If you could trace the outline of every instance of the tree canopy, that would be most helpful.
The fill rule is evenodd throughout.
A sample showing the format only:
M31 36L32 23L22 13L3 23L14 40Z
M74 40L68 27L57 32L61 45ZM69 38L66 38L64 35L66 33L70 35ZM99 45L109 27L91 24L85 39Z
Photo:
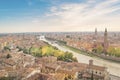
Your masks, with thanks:
M64 52L60 50L58 50L58 48L48 45L49 46L35 47L26 48L20 49L22 48L18 47L20 50L19 51L23 50L24 53L34 55L32 56L38 57L49 56L53 56L57 57L58 60L67 61L68 62L75 61L76 63L77 60L74 56L73 58L73 54L69 52Z

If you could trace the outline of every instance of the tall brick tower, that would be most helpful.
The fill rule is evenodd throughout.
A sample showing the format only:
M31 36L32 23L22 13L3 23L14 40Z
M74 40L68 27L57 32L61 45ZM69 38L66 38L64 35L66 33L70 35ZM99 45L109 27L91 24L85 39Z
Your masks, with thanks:
M107 53L108 45L109 47L108 41L108 37L107 28L105 28L104 39L104 53Z
M94 39L94 48L98 47L97 46L97 28L95 28Z
M97 40L97 28L95 28L95 40Z

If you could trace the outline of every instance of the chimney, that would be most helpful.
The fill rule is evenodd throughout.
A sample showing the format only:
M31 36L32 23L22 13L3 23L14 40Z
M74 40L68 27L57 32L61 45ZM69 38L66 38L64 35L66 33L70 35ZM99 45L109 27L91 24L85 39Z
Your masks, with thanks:
M92 66L93 64L93 60L89 60L89 66Z

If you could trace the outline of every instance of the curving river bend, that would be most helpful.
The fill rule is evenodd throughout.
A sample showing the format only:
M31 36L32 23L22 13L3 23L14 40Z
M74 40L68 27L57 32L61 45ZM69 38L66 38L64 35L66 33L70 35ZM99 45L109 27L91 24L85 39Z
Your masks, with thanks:
M75 52L69 49L57 44L58 43L51 43L51 41L44 39L43 40L43 41L47 42L51 45L56 47L61 50L64 51L72 52L73 53L73 57L74 56L77 58L78 62L87 63L88 64L90 59L94 60L94 64L96 65L103 66L108 68L108 72L113 75L120 77L120 63L117 63L106 60L95 57L92 57L81 54Z

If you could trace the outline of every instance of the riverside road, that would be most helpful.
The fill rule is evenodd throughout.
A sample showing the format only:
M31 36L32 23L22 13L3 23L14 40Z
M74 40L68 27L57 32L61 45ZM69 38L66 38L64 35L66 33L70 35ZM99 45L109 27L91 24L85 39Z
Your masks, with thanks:
M90 59L94 60L94 64L97 65L107 67L110 74L120 77L120 63L113 62L106 60L100 58L87 56L82 54L77 53L67 48L65 48L65 47L60 45L56 43L51 43L51 41L47 40L44 38L43 41L47 42L51 45L56 47L61 50L65 52L67 51L73 53L73 56L77 58L78 62L83 63L87 63L88 64ZM113 79L116 80L120 80L120 79Z

